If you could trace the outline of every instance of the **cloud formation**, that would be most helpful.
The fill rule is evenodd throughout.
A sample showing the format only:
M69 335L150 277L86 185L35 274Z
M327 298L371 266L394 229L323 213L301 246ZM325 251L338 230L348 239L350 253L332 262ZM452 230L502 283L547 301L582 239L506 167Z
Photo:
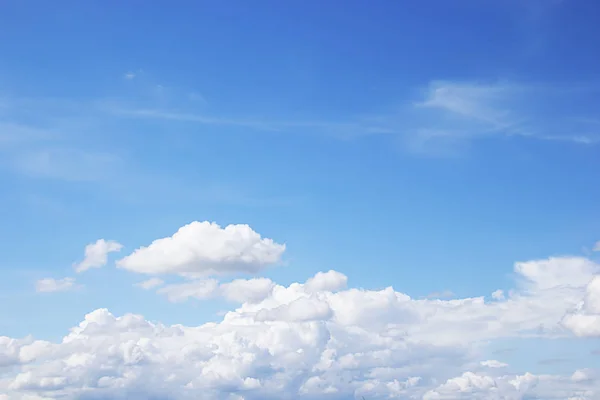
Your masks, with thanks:
M276 243L272 239L264 238L247 225L229 225L222 229L218 224L206 221L202 222L196 221L182 227L172 236L155 240L148 247L140 247L131 254L117 261L117 266L134 272L148 274L185 274L196 276L217 275L235 273L255 273L267 266L279 263L285 250L285 245Z
M212 279L187 281L189 292L194 298L216 293L244 303L223 316L222 320L197 326L165 325L149 322L140 315L128 314L117 317L104 308L91 312L58 343L31 339L0 338L0 359L6 372L0 380L0 392L11 399L44 398L86 399L195 399L199 396L208 399L357 399L421 398L426 400L455 399L593 399L600 396L600 383L595 370L577 370L566 376L507 372L504 362L479 358L481 347L496 339L534 336L550 338L600 334L600 319L586 319L584 330L581 324L568 322L573 313L596 313L599 265L588 259L577 257L557 257L515 264L516 286L506 297L492 296L446 300L436 299L414 299L390 287L382 290L344 289L347 278L337 271L321 272L302 283L280 286L267 279L235 280L224 284ZM172 296L184 295L185 288L168 285L158 290Z
M134 285L144 289L147 290L160 286L164 284L163 280L159 278L150 278L150 279L140 282Z
M420 151L436 150L438 145L443 150L452 149L472 140L494 136L508 136L550 141L561 141L587 145L600 143L600 133L594 119L596 115L574 108L572 104L585 99L590 95L598 95L598 90L594 87L571 86L566 87L505 82L484 83L472 82L432 81L427 88L422 99L414 103L412 115L406 119L414 121L412 127L406 127L411 133L406 136L407 143L412 149Z
M78 274L92 268L99 268L106 265L108 260L108 254L114 252L119 252L123 246L118 242L110 240L99 239L94 243L88 244L85 248L85 256L83 261L74 265L74 269Z
M75 288L75 279L68 277L60 279L48 278L41 279L37 281L35 287L37 292L56 292L67 291Z
M487 361L482 361L481 364L482 366L490 368L503 368L508 366L508 364L495 360L485 360Z
M255 278L251 279L237 279L230 282L220 283L215 279L196 279L182 283L169 284L157 290L158 294L164 295L172 302L182 302L190 299L203 300L211 298L222 297L229 301L241 304L246 302L253 303L261 301L270 295L276 284L269 279L265 278ZM145 284L147 290L150 288L151 279L139 285Z

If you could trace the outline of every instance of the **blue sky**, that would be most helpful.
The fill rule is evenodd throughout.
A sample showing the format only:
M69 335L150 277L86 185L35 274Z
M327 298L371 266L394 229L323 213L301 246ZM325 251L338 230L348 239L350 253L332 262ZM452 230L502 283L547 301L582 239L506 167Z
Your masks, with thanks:
M599 3L588 0L364 2L266 2L131 2L23 1L0 5L0 183L2 187L0 237L0 335L59 341L92 310L107 308L113 315L142 314L147 320L193 327L209 321L223 321L223 311L235 309L224 294L173 302L162 292L134 286L148 277L117 261L195 221L250 225L251 230L286 247L277 262L261 261L215 278L220 282L263 276L284 287L332 269L346 275L349 287L377 291L389 286L415 299L440 296L461 299L491 295L496 289L523 291L522 277L513 263L557 257L558 272L580 258L596 265L600 190L595 182L600 166L600 83L597 48ZM570 326L571 337L536 339L534 346L510 333L484 339L498 341L482 353L493 359L498 348L527 348L503 357L515 373L566 374L576 368L596 368L595 343L578 336L593 336ZM96 267L77 274L73 265L83 260L85 247L102 238L122 245ZM35 292L40 279L74 279L60 290ZM169 286L187 282L180 269L157 275ZM199 228L189 239L205 252L212 234ZM580 349L566 362L562 345ZM449 372L435 373L440 384L454 376ZM362 396L367 389L354 388L343 395ZM64 386L60 399L79 395ZM186 246L169 253L176 260ZM8 395L21 395L14 385Z

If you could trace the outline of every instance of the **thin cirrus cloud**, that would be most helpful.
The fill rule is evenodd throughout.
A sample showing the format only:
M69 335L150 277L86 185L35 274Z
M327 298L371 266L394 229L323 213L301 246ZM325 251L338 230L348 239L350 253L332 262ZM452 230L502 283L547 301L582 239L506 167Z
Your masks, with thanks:
M152 289L163 285L164 283L163 279L157 278L150 278L150 279L140 282L134 285L136 286L146 290Z
M71 290L76 288L75 279L70 277L58 279L50 278L46 278L36 281L35 287L36 291L41 293L62 292Z
M500 135L550 141L562 141L588 145L600 142L600 132L596 123L597 112L584 106L593 98L598 99L600 92L594 85L551 86L502 82L491 83L434 81L425 90L422 99L415 102L412 109L416 118L413 122L417 125L413 130L413 139L425 144L429 141L463 141Z
M117 261L117 266L133 272L147 274L175 274L191 276L199 276L229 274L234 273L255 273L270 265L279 263L286 248L285 244L279 244L268 238L264 238L247 225L229 225L223 228L216 223L195 221L182 227L171 236L155 240L148 246L139 248L129 255Z
M170 326L148 321L142 315L128 314L116 316L105 309L98 309L86 315L83 321L68 331L62 340L55 342L25 338L0 338L0 350L7 373L0 382L0 390L10 399L23 399L34 395L40 398L118 398L124 392L132 399L163 398L186 400L194 398L252 400L273 398L272 393L288 393L291 398L318 400L356 398L417 398L427 400L454 399L515 399L528 398L561 400L585 393L584 399L596 398L600 393L598 375L593 369L577 369L565 375L540 375L528 372L508 372L504 362L479 358L480 350L495 340L536 337L540 339L600 337L599 277L600 265L585 257L554 257L515 263L516 285L505 298L415 299L390 287L380 290L346 288L347 277L336 271L318 273L305 281L284 286L266 279L238 280L221 285L215 280L204 280L203 289L189 287L198 296L217 291L236 293L241 304L224 315L222 320L195 326L176 325Z
M92 268L99 268L105 266L108 261L108 254L115 252L119 252L122 248L124 246L114 240L108 240L100 239L95 242L87 245L84 250L85 256L83 260L73 266L76 272L79 273L86 271Z
M600 142L600 115L591 105L600 101L600 90L596 85L566 84L562 86L504 81L482 82L432 81L422 90L411 90L397 95L390 103L398 104L393 111L372 111L338 120L324 118L319 120L305 119L291 120L274 115L257 119L250 116L239 117L234 110L222 110L216 115L199 111L196 102L190 100L189 91L174 91L170 97L159 99L137 92L94 101L74 104L70 101L52 102L46 99L28 99L25 103L32 123L28 125L10 115L17 115L24 100L15 99L9 102L3 123L16 133L10 137L23 137L19 132L32 132L28 137L50 137L56 132L75 137L85 130L89 135L108 122L118 128L123 119L148 120L163 120L172 123L208 125L218 128L234 127L250 129L254 134L280 132L299 134L325 135L343 139L385 135L399 140L407 151L430 155L454 149L482 138L507 137L546 141L562 141L582 145L593 145ZM95 181L114 177L114 170L123 170L123 160L113 154L68 147L68 141L59 143L45 142L43 147L29 148L25 146L15 153L14 168L21 173L36 177L57 178L73 181ZM78 120L76 132L71 125L53 126L57 121ZM40 117L49 131L40 132L35 123ZM49 115L62 117L49 119Z
M583 107L574 107L573 104L589 104L600 97L600 91L595 85L566 85L562 86L498 81L492 83L444 81L431 81L420 97L404 98L399 101L400 105L394 113L376 113L343 121L283 121L276 118L268 118L258 121L230 117L218 118L192 112L177 112L168 107L152 108L132 108L112 107L104 111L123 117L164 120L211 125L226 125L246 127L264 131L309 132L347 138L383 134L401 137L410 149L421 151L430 147L434 148L444 142L448 145L494 136L508 136L550 141L562 141L586 145L597 144L600 140L600 136L597 111ZM549 121L548 114L553 116Z

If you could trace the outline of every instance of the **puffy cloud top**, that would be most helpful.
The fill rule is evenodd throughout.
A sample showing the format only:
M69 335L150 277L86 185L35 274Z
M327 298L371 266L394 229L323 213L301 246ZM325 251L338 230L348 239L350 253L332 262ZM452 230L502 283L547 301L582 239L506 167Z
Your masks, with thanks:
M0 337L0 367L6 372L0 379L0 393L7 399L155 399L190 400L200 398L237 400L282 399L338 400L364 397L370 400L397 398L434 400L569 399L596 399L600 394L600 382L593 370L580 370L566 376L558 376L508 373L503 362L477 359L477 348L496 338L514 338L535 331L537 335L566 335L564 319L575 309L577 315L595 315L598 278L585 285L590 270L577 258L553 258L515 266L516 272L528 278L525 285L510 292L509 296L487 300L483 297L447 300L433 299L414 299L390 287L382 290L339 289L347 282L344 275L334 271L317 274L303 283L282 286L263 278L220 283L215 280L192 280L187 288L168 285L157 290L172 290L166 295L199 297L221 295L244 304L224 315L222 320L197 326L165 325L150 322L140 315L128 314L117 317L104 308L91 312L58 343ZM587 323L585 332L600 332L600 322L596 318ZM571 270L570 285L566 286L555 277Z
M224 228L215 223L195 221L180 228L174 235L153 241L149 246L139 248L132 253L117 262L117 266L135 272L149 274L190 274L199 276L246 272L254 273L269 265L279 263L285 250L285 245L276 243L271 239L262 237L247 225L229 225Z

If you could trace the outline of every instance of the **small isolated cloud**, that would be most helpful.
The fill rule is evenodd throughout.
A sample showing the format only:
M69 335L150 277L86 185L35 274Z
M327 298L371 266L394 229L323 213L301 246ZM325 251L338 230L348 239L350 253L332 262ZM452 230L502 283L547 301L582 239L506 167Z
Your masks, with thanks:
M135 285L135 286L148 290L156 287L161 286L164 284L164 280L157 278L152 278L136 284Z
M268 238L263 238L247 225L229 225L224 228L215 223L196 221L182 227L172 236L155 240L148 247L140 247L131 254L117 261L117 266L137 273L154 274L178 274L200 276L233 273L255 273L267 266L279 263L285 250L285 244L279 244Z
M75 288L75 282L74 278L67 277L60 279L46 278L38 280L35 286L37 292L43 292L47 293L52 292L58 292L67 291Z
M132 80L136 77L136 73L132 72L128 72L123 75L124 79L128 80Z
M600 252L600 241L596 242L596 243L593 248L593 251L598 252Z
M88 244L85 248L85 257L83 261L74 265L74 268L77 273L83 272L91 268L99 268L106 265L108 260L108 253L117 252L121 250L123 246L118 242L110 240L99 239L94 243Z
M482 361L480 364L485 367L492 368L503 368L508 366L508 364L495 360L485 360L487 361Z

